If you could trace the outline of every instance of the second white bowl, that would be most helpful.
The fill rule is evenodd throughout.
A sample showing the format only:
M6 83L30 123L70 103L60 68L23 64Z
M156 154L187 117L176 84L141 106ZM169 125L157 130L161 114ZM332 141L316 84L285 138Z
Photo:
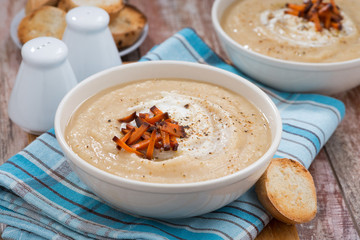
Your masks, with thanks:
M227 35L221 26L220 22L225 10L236 0L216 0L213 5L212 10L212 20L214 28L218 36L222 46L228 57L236 67L246 74L263 83L269 86L279 90L291 92L313 92L327 94L332 94L342 92L360 85L360 58L343 62L329 63L308 63L283 60L263 55L245 48Z

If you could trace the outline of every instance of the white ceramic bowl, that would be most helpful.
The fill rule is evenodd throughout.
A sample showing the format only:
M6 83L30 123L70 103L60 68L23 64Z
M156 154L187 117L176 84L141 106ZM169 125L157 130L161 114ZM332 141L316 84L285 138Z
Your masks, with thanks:
M98 196L119 209L144 216L164 218L180 218L198 215L215 210L235 200L255 183L265 170L274 154L278 146L281 137L282 125L280 116L276 107L268 96L256 86L248 81L230 72L213 67L196 63L173 61L154 61L128 64L110 69L91 76L79 84L65 96L58 108L55 119L55 130L57 139L72 168L84 183L88 185ZM126 179L103 171L86 162L73 152L65 141L64 132L67 124L72 114L82 102L102 90L122 83L151 78L177 78L197 80L219 85L238 93L246 98L261 110L269 121L272 135L272 144L266 153L254 163L237 173L216 179L201 182L181 184L170 184L150 183Z
M338 93L353 88L360 84L360 58L343 62L329 63L307 63L283 60L266 56L252 51L245 48L227 35L220 25L220 21L224 12L235 0L216 0L213 5L212 10L212 22L224 50L233 64L243 72L257 80L269 86L279 90L291 92L312 92L328 94Z

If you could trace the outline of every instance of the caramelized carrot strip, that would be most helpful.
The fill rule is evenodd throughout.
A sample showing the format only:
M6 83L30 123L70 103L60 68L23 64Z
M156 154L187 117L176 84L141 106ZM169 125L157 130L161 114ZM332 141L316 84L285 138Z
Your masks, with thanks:
M177 124L179 123L173 120L174 119L168 118L170 119L166 119L165 121L170 123Z
M316 30L319 31L323 30L322 29L322 28L319 17L317 12L315 12L312 17L311 20L312 21L314 22Z
M163 121L159 125L161 130L167 132L171 135L178 137L185 137L186 135L185 131L183 126L179 126L179 125Z
M344 18L340 15L334 14L336 13L331 13L331 17L332 21L339 22Z
M126 143L126 142L129 138L135 129L127 130L129 129L123 129L127 131L125 135L121 138L122 141ZM119 146L116 147L120 150L121 150L121 147Z
M154 130L151 135L148 146L146 153L146 158L148 159L152 159L153 157L154 148L156 139L156 130Z
M135 129L135 126L134 126L130 124L126 124L126 129L131 130L131 129Z
M162 143L161 139L162 141L162 139L161 135L157 133L157 137L155 145L155 148L159 149L163 147ZM151 133L147 132L145 132L142 137L142 139L146 140L150 139Z
M288 3L284 6L286 7L299 12L300 11L304 11L306 7L306 5L304 4L300 5Z
M159 110L155 105L151 107L150 110L154 115L158 115L164 113L160 110Z
M139 140L144 133L144 131L145 133L150 126L148 123L144 122L143 122L140 127L135 129L135 130L128 140L128 142L126 142L130 145L133 144L138 140Z
M340 15L340 12L337 6L336 5L334 0L330 0L330 2L333 7L332 11L333 9L333 11L336 15Z
M131 146L131 147L136 149L139 150L143 149L147 147L147 145L146 145L150 139L151 135L151 133L147 132L141 137L145 140L143 140L138 142L132 145ZM159 142L157 141L161 141L162 138L160 134L157 133L156 135L156 139L155 148L161 148L162 146L163 145Z
M126 124L126 128L122 128L121 130L123 134L125 134L130 130L134 129L135 131L135 127L134 126L130 124Z
M324 16L330 13L332 6L331 4L326 4L326 5L320 8L318 12L319 16Z
M305 3L305 7L306 6L304 10L304 13L308 13L308 11L312 8L313 4L311 1L309 1Z
M173 151L177 151L178 147L178 145L179 145L175 136L170 136L170 145Z
M120 147L124 149L126 151L130 153L134 153L140 156L144 156L144 154L140 152L137 151L137 150L130 147L123 141L115 136L114 136L112 140Z
M123 128L122 127L121 131L124 135L130 131L129 129Z
M326 29L330 29L331 25L331 14L330 13L328 14L324 17L324 26Z
M151 134L148 132L146 132L140 137L145 140L150 138Z
M170 137L169 133L165 132L166 131L161 131L162 143L163 147L165 151L169 151L171 147L170 144Z
M147 148L150 142L150 139L145 139L147 140L143 140L130 146L130 147L135 149L138 150L142 150Z
M135 128L133 128L129 130L128 131L128 132L120 139L126 143L127 141L135 130Z
M341 30L342 29L342 25L340 23L332 22L331 25L332 27L338 30Z
M136 115L136 112L133 112L133 113L126 117L119 119L117 120L121 123L128 123L134 120Z
M146 113L139 113L139 117L143 119L145 119L145 120L150 118L150 114Z
M161 122L159 121L169 119L169 116L167 112L164 113L156 115L153 117L147 120L148 123L153 124L157 122Z

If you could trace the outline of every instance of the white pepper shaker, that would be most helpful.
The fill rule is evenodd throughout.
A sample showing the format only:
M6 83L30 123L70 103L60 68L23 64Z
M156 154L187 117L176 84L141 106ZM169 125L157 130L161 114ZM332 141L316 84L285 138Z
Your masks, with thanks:
M17 74L16 80L10 96L8 107L9 118L27 132L38 135L48 130L53 127L55 115L58 105L67 92L77 84L77 80L67 59L68 51L67 46L60 40L50 37L40 37L31 40L24 44L21 50L23 59Z
M109 16L107 12L100 8L89 6L83 6L72 9L66 15L67 26L63 36L63 40L67 45L69 49L69 61L79 82L91 75L98 72L121 64L122 63L116 46L108 26L109 22Z

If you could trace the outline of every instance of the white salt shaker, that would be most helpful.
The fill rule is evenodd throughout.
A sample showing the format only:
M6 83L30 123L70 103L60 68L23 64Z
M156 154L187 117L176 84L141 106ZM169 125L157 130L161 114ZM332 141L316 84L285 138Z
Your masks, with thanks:
M66 16L67 27L64 33L63 40L67 45L69 49L69 60L73 68L75 74L79 82L91 75L105 69L120 65L122 63L116 46L108 26L109 22L109 16L106 11L100 8L89 6L82 6L73 9L68 12Z
M19 69L9 101L8 108L9 118L27 132L38 135L48 130L53 127L55 115L58 105L66 93L78 83L69 62L67 59L68 51L67 46L60 40L50 37L40 37L29 41L22 47L21 52L23 59Z

